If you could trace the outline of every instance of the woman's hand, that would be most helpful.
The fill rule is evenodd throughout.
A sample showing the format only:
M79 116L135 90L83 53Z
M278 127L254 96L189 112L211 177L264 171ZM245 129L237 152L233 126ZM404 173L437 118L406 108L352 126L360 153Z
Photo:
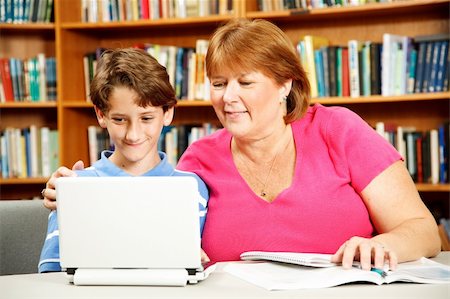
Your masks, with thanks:
M79 160L73 165L72 170L68 169L68 168L63 166L58 168L51 176L49 180L47 181L45 190L44 188L41 193L44 199L43 204L45 207L51 210L55 210L57 206L56 203L56 198L55 183L57 178L62 177L71 177L76 176L75 170L80 170L84 169L84 165L83 161Z
M360 237L352 237L343 244L340 247L332 257L331 261L337 263L342 263L343 267L348 269L352 267L354 261L359 261L362 269L365 270L369 270L373 267L383 269L385 264L389 264L389 269L394 270L397 264L397 257L395 252L391 251L383 244L377 241L373 238L369 239Z

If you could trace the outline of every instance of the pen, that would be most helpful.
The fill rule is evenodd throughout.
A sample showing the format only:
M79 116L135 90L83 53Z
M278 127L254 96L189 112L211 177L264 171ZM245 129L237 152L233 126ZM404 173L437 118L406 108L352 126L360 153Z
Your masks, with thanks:
M385 272L383 269L381 269L373 267L371 267L370 271L378 273L380 276L385 277L387 276L386 270Z
M372 272L378 273L380 276L385 277L387 276L387 272L384 270L379 268L371 267L370 270ZM359 263L357 264L353 264L354 269L355 268L362 269L361 265Z

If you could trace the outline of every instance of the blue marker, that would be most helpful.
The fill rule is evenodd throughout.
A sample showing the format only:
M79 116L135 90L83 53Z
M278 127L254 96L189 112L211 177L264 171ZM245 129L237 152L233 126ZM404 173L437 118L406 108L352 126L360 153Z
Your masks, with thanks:
M380 276L385 277L386 277L387 273L382 269L371 267L370 271L378 273Z

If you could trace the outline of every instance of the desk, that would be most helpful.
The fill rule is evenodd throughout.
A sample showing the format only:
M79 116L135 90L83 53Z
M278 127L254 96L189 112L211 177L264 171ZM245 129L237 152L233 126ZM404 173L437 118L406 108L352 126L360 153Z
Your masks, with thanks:
M295 298L411 298L450 298L450 284L440 284L436 285L428 284L397 283L379 286L370 284L355 284L323 289L284 291L268 291L246 282L223 271L224 263L219 263L216 270L206 280L194 285L189 285L185 287L159 287L137 286L75 286L68 283L64 273L30 274L20 275L0 276L0 299L42 298L173 298ZM444 252L432 260L450 265L450 252Z

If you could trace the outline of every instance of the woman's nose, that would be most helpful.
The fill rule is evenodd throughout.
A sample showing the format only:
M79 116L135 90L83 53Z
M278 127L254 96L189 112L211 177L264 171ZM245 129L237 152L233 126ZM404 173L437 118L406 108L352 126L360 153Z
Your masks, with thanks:
M237 100L238 96L238 84L235 83L235 82L231 82L225 87L225 91L223 97L224 102L231 102Z

